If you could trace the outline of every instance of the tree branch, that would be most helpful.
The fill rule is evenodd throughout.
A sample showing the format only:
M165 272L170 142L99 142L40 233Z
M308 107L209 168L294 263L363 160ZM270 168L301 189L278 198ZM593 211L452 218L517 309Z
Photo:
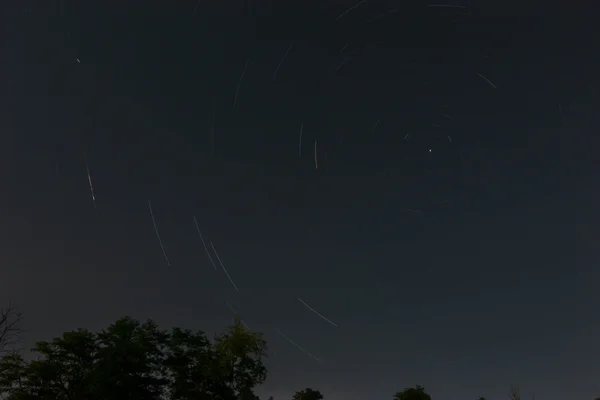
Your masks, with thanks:
M22 313L18 311L17 307L14 304L10 303L6 308L0 308L0 355L8 353L13 345L19 342L22 330L20 325L22 321Z

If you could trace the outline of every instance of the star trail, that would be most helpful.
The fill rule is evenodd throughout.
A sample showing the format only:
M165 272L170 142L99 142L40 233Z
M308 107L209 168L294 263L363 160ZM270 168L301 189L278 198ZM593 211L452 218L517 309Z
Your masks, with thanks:
M124 315L217 332L237 315L250 330L264 333L269 347L268 378L257 394L283 400L306 386L317 388L329 399L385 398L407 386L425 385L434 399L505 398L509 385L518 384L523 395L543 399L597 397L599 346L597 234L598 65L591 26L548 6L543 12L526 4L433 3L414 1L209 2L191 1L119 4L71 2L36 5L29 1L8 6L4 22L3 88L0 119L2 164L0 301L20 304L26 318L26 345L77 327L94 329Z

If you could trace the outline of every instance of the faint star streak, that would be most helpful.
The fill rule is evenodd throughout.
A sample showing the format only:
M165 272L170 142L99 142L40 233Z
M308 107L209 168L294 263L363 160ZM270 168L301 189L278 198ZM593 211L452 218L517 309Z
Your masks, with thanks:
M239 290L224 266L212 242L210 240L209 242L210 244L217 258L217 259L226 275L233 286L236 290L237 291L239 292Z
M153 213L150 200L148 200L148 203L151 216L156 235L158 239L160 247L163 253L164 258L166 262L169 267L171 266L163 245L161 238L159 234Z
M339 325L338 325L327 318L325 317L310 306L304 301L300 298L298 297L297 299L307 308L321 318L330 324L338 328L339 328Z
M203 238L202 234L200 230L196 219L194 215L193 219L194 223L199 235L204 248L207 255L209 259L215 270L216 271L217 269L215 264L211 256Z
M317 361L323 363L323 361L317 357L313 355L304 349L296 343L291 339L284 334L277 328L276 327L276 331L279 333L287 340L293 345L306 354Z

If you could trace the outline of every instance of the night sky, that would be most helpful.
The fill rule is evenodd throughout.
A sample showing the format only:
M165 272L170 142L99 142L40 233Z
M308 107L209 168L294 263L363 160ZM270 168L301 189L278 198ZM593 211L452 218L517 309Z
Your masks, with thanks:
M257 393L283 400L307 386L321 390L327 400L389 399L397 391L420 383L436 399L506 398L510 384L519 386L524 397L540 399L591 399L600 395L600 331L598 199L599 57L593 22L557 7L468 1L457 7L431 7L424 1L369 0L346 12L357 1L287 1L35 2L3 1L0 28L2 55L0 69L0 302L14 301L25 314L25 347L76 328L101 329L123 315L206 331L210 336L232 322L232 306L251 329L264 332L269 345L268 380ZM323 362L319 362L293 346L278 330ZM216 268L211 264L194 223L194 216ZM298 298L332 321L338 328L307 309ZM234 287L217 260L211 242L238 290Z

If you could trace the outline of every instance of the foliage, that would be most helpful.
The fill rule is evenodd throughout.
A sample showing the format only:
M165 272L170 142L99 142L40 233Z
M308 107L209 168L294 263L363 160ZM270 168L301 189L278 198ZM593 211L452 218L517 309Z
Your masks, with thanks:
M310 388L309 388L304 389L304 390L296 392L293 397L293 400L321 400L324 398L323 396L318 390L314 390Z
M222 333L216 335L212 341L201 331L173 328L170 332L162 330L151 320L142 323L125 316L96 334L82 329L64 333L61 337L36 343L32 350L38 358L27 362L19 353L5 351L0 360L0 398L8 400L109 400L118 399L141 400L259 400L253 390L267 379L267 371L263 363L267 346L262 334L249 331L238 318ZM21 316L13 306L0 312L0 352L18 339ZM394 400L432 400L421 385L395 393ZM323 400L324 396L317 390L307 388L293 394L293 400ZM520 400L518 389L511 387L510 399Z
M267 347L260 334L246 331L238 319L222 334L216 336L213 342L209 341L204 333L175 328L170 332L160 330L152 320L142 323L127 317L117 321L101 332L93 333L82 329L65 333L60 337L48 342L38 342L33 350L39 357L27 363L19 354L10 353L0 359L0 393L8 400L50 399L55 400L108 400L119 399L154 400L198 400L202 399L229 400L252 400L257 399L252 390L266 379L266 370L262 361Z
M425 391L424 387L418 385L414 388L407 388L401 392L397 392L394 396L394 400L431 400L431 396L427 393Z
M518 388L511 385L510 387L509 398L511 400L520 400L520 393Z
M250 393L252 388L257 385L262 384L266 379L267 372L261 360L266 354L266 343L263 339L262 334L247 331L237 316L234 323L225 333L218 335L215 339L215 345L216 357L219 361L219 365L225 374L226 381L231 383L231 387L236 393L243 394L245 398L251 399Z

